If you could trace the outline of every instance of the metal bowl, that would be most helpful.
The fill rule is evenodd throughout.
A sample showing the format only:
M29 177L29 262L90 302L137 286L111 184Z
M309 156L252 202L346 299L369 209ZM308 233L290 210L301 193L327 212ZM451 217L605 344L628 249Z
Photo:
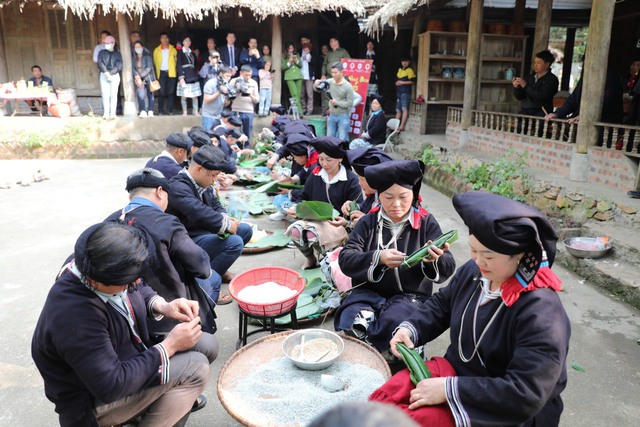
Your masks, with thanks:
M298 331L288 336L282 343L282 349L284 353L298 368L306 370L320 370L325 369L332 365L340 356L344 349L344 342L340 336L333 332L322 329L309 329ZM309 343L314 339L323 338L329 339L338 345L338 354L331 358L327 357L323 358L318 362L308 361L303 361L292 357L294 348L301 343L304 336L305 341L305 345Z
M597 238L579 237L572 237L564 240L563 242L568 252L572 255L578 258L587 258L594 259L602 257L610 251L612 247L611 243L607 242L603 244L597 241Z

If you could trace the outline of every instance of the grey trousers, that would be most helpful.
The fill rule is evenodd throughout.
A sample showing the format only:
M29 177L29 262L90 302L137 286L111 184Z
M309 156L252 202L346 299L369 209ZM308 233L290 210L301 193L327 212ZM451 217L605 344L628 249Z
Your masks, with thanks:
M301 100L303 111L309 113L307 114L312 114L314 107L314 101L313 80L303 80L302 88L301 93Z
M147 389L124 398L110 404L96 403L96 415L98 422L101 426L110 426L122 424L137 417L142 415L142 420L137 427L168 426L184 426L190 414L191 408L208 383L210 375L209 365L218 355L218 342L214 335L204 333L196 346L189 351L176 354L170 358L169 377L168 383Z

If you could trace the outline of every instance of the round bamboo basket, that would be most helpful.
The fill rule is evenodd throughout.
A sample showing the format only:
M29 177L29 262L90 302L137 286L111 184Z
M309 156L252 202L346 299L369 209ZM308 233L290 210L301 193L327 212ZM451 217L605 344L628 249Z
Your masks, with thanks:
M487 25L487 29L489 34L493 34L502 35L506 34L506 28L505 24L499 23L491 23Z
M453 32L459 32L463 33L466 32L466 27L465 22L461 21L450 21L448 24L448 31Z
M444 31L444 24L442 20L429 20L427 23L427 31Z
M286 337L296 331L287 331L264 337L241 348L232 355L221 369L217 382L217 392L219 400L227 412L236 420L246 426L265 427L278 427L269 421L269 414L260 413L243 403L243 398L235 393L236 386L246 372L270 361L275 358L284 356L282 349L282 343ZM392 376L388 365L382 356L372 347L351 337L341 336L344 341L345 347L340 359L368 366L379 371L387 380Z

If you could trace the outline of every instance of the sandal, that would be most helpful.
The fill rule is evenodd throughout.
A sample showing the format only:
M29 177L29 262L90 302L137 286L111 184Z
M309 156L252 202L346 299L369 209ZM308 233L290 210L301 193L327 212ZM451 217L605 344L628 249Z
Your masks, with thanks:
M639 199L640 199L640 191L628 191L627 194L627 196L632 198Z
M192 407L190 412L195 412L205 407L207 402L207 399L205 395L202 394L198 396Z
M233 303L233 298L230 294L224 293L225 294L220 294L218 300L216 304L219 305L226 305L231 303L232 301Z

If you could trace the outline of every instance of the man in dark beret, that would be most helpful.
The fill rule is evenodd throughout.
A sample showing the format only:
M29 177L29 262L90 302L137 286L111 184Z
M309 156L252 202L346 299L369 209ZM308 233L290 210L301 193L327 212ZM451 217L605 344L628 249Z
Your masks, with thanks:
M74 254L63 267L50 290L34 332L31 349L33 359L44 380L45 395L55 404L61 427L123 425L138 416L142 418L141 425L185 425L195 400L204 389L210 377L209 361L201 352L191 350L202 337L198 303L181 297L168 302L140 280L149 255L146 238L140 229L119 223L107 222L91 226L77 239ZM151 341L147 323L164 317L178 322L160 343Z
M159 170L168 180L178 174L183 167L183 163L187 160L193 142L189 136L179 132L174 132L167 137L165 149L158 155L149 160L144 167Z
M228 215L220 203L213 190L212 186L221 172L229 174L229 164L225 155L219 148L207 145L203 147L195 153L187 168L170 180L171 188L167 212L177 217L181 221L196 244L203 248L209 255L212 269L222 276L223 282L228 282L233 277L227 270L241 254L244 246L252 237L252 227Z

